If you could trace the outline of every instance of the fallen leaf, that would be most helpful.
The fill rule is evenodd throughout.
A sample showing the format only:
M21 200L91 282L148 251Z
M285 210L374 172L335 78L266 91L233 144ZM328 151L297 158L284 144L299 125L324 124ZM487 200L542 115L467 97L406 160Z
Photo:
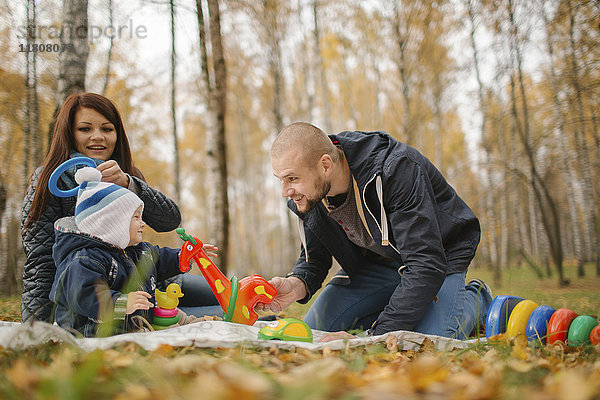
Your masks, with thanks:
M388 351L393 353L398 352L399 347L398 344L398 339L396 336L392 335L388 335L385 342L386 342L386 347Z
M425 353L432 353L436 352L436 348L434 343L430 339L426 337L423 341L421 345L420 352Z
M18 389L22 391L27 391L34 387L39 380L36 370L31 368L31 366L27 365L27 362L22 359L17 359L13 365L6 372L6 377L9 379L7 380Z
M159 344L155 350L153 352L154 354L159 355L167 355L173 351L174 349L174 347L170 345L166 344L162 343L164 344Z
M513 370L521 373L525 373L530 371L533 369L533 365L530 363L517 359L509 359L506 365Z
M334 352L329 347L325 347L322 349L322 353L324 357L329 357L334 355Z
M132 383L125 386L124 391L118 394L115 398L117 400L145 400L153 398L152 393L148 388L140 384Z
M558 400L569 400L573 399L582 400L587 400L597 398L600 396L600 381L587 379L585 372L581 367L576 369L568 369L554 375L550 380L549 388L551 392L556 393Z
M407 370L410 382L416 390L421 391L428 389L432 384L445 381L449 374L447 369L442 366L436 357L429 355L424 355L407 365Z

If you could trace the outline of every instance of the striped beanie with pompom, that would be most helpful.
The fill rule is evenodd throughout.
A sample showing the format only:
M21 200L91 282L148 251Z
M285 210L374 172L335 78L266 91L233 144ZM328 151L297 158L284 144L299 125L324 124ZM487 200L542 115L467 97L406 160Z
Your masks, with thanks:
M80 231L97 237L108 243L123 249L127 247L130 241L130 228L131 220L135 212L144 203L137 195L131 191L118 185L101 181L102 176L100 171L91 167L85 167L78 170L75 175L75 179L80 186L78 193L75 211L75 223Z

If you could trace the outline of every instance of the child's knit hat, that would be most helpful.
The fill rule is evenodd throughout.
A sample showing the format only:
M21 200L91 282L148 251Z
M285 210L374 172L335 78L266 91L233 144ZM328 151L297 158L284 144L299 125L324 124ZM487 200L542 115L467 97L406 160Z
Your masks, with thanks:
M142 200L133 192L118 185L101 181L101 172L94 168L85 167L78 170L75 175L75 179L79 185L75 214L75 222L79 231L98 237L104 241L123 249L127 247L130 241L130 226L133 215L138 208L143 205Z

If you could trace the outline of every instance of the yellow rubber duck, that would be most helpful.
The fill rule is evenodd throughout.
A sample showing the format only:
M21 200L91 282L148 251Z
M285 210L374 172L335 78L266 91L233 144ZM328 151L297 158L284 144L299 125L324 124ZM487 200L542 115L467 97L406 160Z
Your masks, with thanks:
M165 309L173 309L177 307L179 303L179 298L184 296L182 295L180 286L176 283L172 283L167 286L165 293L155 288L155 296L156 302L158 307Z

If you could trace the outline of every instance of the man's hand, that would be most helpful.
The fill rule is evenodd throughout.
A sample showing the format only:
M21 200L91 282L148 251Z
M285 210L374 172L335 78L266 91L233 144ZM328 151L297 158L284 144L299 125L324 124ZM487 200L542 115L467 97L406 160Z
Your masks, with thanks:
M275 313L279 313L293 303L306 297L306 289L303 281L296 277L289 277L285 278L279 277L275 277L268 281L278 292L274 299L269 303L257 303L254 309L257 311L271 311Z
M126 314L129 315L138 310L147 310L154 305L148 300L152 297L149 293L142 291L136 291L134 292L130 292L127 296Z
M337 332L328 332L324 334L323 335L319 340L318 342L321 343L327 342L335 340L346 339L354 339L358 337L344 331L339 331Z

